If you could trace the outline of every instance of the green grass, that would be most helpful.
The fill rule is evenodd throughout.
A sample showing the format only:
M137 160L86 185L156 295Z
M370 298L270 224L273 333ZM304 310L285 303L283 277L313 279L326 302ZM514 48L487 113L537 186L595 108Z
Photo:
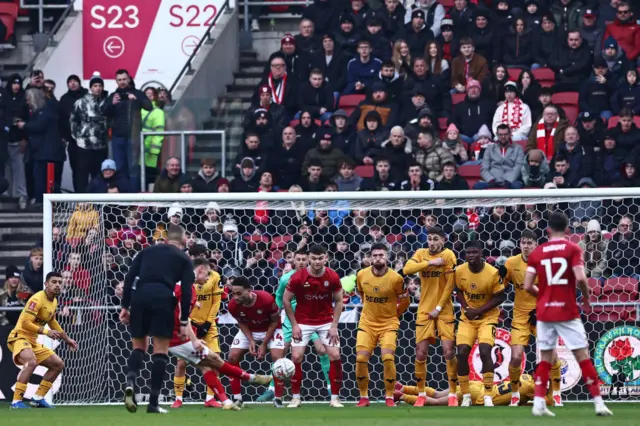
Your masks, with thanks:
M516 425L521 426L554 424L559 426L622 425L640 425L638 404L611 404L610 408L614 411L614 417L608 418L595 417L592 404L569 404L564 407L552 409L556 413L556 418L532 418L529 407L500 407L488 408L480 407L460 408L436 407L414 408L405 404L393 409L378 404L362 409L348 405L343 409L331 409L325 404L308 404L297 410L275 409L270 405L246 405L241 412L228 412L217 409L206 409L200 405L189 405L165 415L146 415L146 406L140 406L137 414L129 414L123 406L58 407L53 410L36 409L9 411L7 405L0 405L0 410L5 410L0 416L2 426L24 425L37 426L100 426L104 425L133 426L181 426L185 425L202 426L214 425L219 426L385 426L395 425L410 426L418 425L485 426Z

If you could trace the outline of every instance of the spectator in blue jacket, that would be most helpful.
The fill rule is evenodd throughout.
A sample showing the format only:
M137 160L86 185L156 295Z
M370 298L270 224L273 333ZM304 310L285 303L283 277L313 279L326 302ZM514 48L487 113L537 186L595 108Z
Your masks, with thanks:
M358 55L347 64L347 86L344 92L345 95L350 94L365 94L368 89L377 77L382 65L382 60L372 57L371 52L372 52L371 43L367 40L359 40L357 46Z

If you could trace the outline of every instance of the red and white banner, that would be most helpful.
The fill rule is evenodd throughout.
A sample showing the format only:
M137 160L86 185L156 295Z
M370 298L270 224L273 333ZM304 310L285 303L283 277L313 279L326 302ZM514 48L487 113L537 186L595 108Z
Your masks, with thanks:
M171 85L206 31L220 11L224 0L83 0L83 80L89 80L94 72L98 71L104 80L113 80L117 69L127 69L135 80L138 87L148 80L158 81L167 87Z

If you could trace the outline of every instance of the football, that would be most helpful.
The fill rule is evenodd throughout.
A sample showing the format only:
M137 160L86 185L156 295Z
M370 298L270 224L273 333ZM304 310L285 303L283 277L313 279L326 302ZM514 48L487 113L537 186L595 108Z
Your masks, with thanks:
M282 358L275 361L272 365L272 372L273 376L279 380L287 381L294 375L295 371L295 365L290 359L286 358Z

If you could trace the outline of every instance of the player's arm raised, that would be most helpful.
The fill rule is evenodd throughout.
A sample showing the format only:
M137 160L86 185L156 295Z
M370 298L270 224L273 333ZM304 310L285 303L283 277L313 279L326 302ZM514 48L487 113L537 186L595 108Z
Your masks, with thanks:
M295 318L295 313L292 306L292 301L295 296L293 292L288 289L291 284L291 280L287 288L284 293L283 298L283 306L286 314L291 324L292 328L292 337L296 342L301 340L302 336L301 330Z
M343 311L343 291L341 287L333 293L334 310L333 315L333 320L330 328L328 334L329 339L330 343L334 344L338 344L339 342L338 326L342 311Z

